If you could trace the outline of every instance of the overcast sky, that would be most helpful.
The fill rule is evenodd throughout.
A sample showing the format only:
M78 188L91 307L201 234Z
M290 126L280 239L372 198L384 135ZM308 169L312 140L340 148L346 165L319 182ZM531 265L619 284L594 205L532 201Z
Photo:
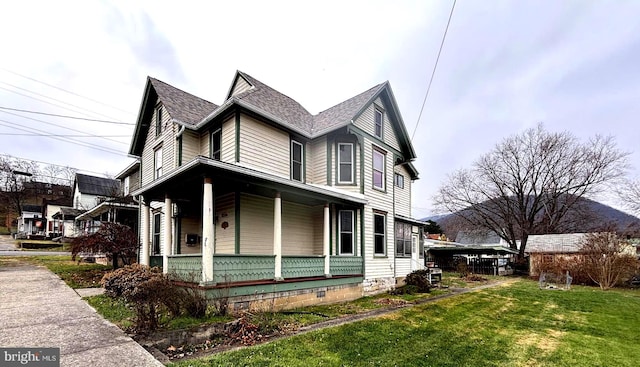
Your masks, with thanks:
M235 70L242 70L299 102L314 114L386 80L390 82L409 133L414 130L453 1L340 1L315 2L249 1L179 1L104 2L84 1L13 1L0 4L0 153L75 167L88 172L116 174L133 160L126 157L147 74L215 103L222 104ZM432 213L431 198L448 173L467 166L505 137L542 123L551 131L569 130L582 140L597 134L614 135L620 148L631 153L632 175L637 175L640 164L638 121L640 110L640 1L482 1L458 0L433 84L413 142L418 156L415 163L421 175L413 187L413 215L419 219ZM127 123L131 125L67 119L12 111L9 108ZM76 140L92 148L47 137L14 134L93 135L102 137L55 137Z

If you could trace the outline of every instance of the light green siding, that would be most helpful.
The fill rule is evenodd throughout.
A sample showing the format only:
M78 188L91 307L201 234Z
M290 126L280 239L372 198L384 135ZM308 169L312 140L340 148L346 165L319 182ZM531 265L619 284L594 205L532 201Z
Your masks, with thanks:
M411 180L409 174L404 166L395 166L395 174L401 174L404 178L404 188L402 188L395 186L395 176L394 179L394 184L393 189L395 193L395 202L396 214L403 215L401 216L411 217Z
M241 194L240 199L240 233L241 242L240 249L240 254L273 254L273 227L274 199L247 194Z
M322 233L322 220L318 221L313 220L318 217L318 212L322 213L322 207L314 207L288 202L282 202L282 251L283 255L322 255L322 238L317 242L316 232Z
M276 175L289 178L290 176L290 141L289 134L245 115L241 115L240 128L240 165Z
M310 183L327 185L327 145L326 147L327 141L326 137L321 137L307 144L307 182Z
M156 137L156 129L155 125L156 117L156 111L155 109L150 121L150 127L148 130L142 153L142 184L143 186L154 180L154 151L161 146L163 151L163 175L165 175L175 168L176 159L175 152L175 135L179 127L176 123L171 122L171 118L166 109L163 109L162 121L163 129L162 133Z

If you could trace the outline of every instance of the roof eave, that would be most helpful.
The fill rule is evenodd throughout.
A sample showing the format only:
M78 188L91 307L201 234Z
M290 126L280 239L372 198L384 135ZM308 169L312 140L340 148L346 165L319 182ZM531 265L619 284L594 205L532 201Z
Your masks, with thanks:
M142 124L146 111L152 86L149 75L147 78L145 90L142 98L137 119L136 126L131 142L130 147L128 154L137 157L141 157L141 149L144 144L140 142L141 131L142 129Z

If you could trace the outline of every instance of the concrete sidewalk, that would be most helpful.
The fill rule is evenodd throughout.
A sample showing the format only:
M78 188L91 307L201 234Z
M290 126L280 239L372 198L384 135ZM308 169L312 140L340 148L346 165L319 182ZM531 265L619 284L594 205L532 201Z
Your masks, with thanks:
M21 265L0 267L0 347L60 347L61 366L89 366L93 367L108 366L164 366L117 327L100 316L72 289L47 269L30 265Z

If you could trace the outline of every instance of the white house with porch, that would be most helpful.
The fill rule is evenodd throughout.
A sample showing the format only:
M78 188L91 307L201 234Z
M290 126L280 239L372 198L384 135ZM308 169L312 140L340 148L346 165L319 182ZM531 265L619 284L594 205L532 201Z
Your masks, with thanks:
M276 308L295 307L305 304L335 302L391 289L410 272L423 267L421 228L424 223L411 218L411 183L419 177L412 162L416 157L389 83L382 83L313 116L297 102L245 73L237 71L225 100L220 106L148 77L129 154L140 161L139 185L131 193L140 203L141 264L161 266L166 273L174 273L184 281L194 283L213 294L221 289L228 289L235 307L257 307L269 303Z

